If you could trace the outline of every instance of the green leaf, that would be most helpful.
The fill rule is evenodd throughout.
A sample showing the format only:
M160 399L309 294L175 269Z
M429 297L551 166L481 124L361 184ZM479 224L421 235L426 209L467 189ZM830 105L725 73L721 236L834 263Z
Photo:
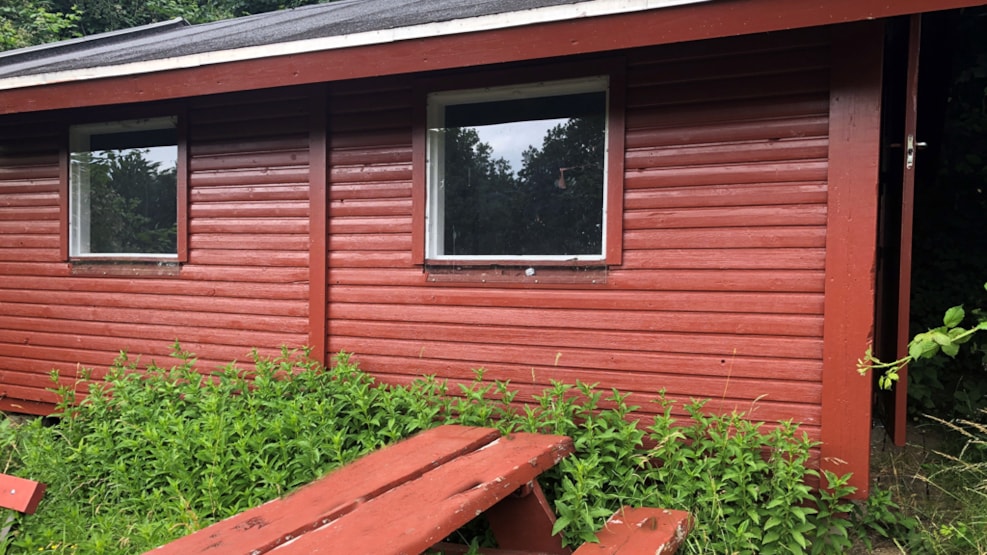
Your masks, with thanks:
M803 550L807 548L807 542L805 538L802 533L797 530L792 530L792 536L795 540L802 548Z
M954 343L950 343L948 344L942 345L942 352L951 357L955 357L959 351L959 345Z
M939 349L939 345L934 341L929 333L917 334L909 345L909 354L913 359L928 358L935 355Z
M552 534L553 536L557 534L569 525L570 521L569 517L565 516L560 516L555 522L552 529Z
M946 312L943 318L943 322L946 327L952 328L960 324L966 315L962 305L949 308Z
M949 345L952 344L952 340L947 334L940 331L932 331L931 334L931 339L936 343L941 346Z

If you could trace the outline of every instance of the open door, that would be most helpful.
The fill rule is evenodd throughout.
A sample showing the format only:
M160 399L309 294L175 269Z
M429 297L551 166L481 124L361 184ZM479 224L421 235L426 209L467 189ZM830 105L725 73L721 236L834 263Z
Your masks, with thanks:
M879 254L877 276L877 308L874 350L879 359L887 361L899 359L906 355L909 335L915 171L920 146L925 146L917 139L918 77L921 36L921 15L912 15L905 25L890 28L888 50L891 54L885 73L884 153L879 220ZM902 370L899 381L891 392L879 392L879 412L895 444L905 445L907 397L907 368Z
M919 148L925 145L917 140L918 80L921 34L921 15L916 14L911 16L909 29L908 56L904 121L904 155L902 183L900 251L898 277L897 344L896 360L902 358L908 353L910 310L915 174ZM893 389L892 412L889 430L896 445L905 445L908 376L907 367L902 369L899 380Z

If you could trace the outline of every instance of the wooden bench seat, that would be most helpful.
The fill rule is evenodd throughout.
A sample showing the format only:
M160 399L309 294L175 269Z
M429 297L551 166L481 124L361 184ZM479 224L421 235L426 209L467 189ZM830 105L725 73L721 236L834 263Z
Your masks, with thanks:
M693 526L689 512L653 508L625 507L615 512L597 535L598 543L587 543L578 548L572 555L669 555L676 552Z
M0 473L0 507L26 514L33 514L38 506L46 488L45 484L27 479ZM14 514L9 514L0 527L0 545L4 544L10 534L15 521Z
M502 546L537 552L565 554L559 538L550 535L554 517L534 479L573 450L568 437L518 433L504 438L496 430L459 426L442 426L368 455L280 499L264 504L149 552L158 555L220 554L225 555L287 555L372 553L377 554L418 554L440 541L484 512ZM511 495L520 490L528 495Z
M691 515L684 511L649 508L624 507L613 514L604 527L597 535L598 542L585 543L573 552L572 555L672 555L678 550L692 527ZM464 546L448 544L440 544L429 550L428 555L464 555L470 551ZM531 552L490 548L482 548L478 551L483 555L536 555Z
M505 555L572 555L572 551L562 545L561 538L550 533L556 518L535 478L573 451L571 438L540 434L518 433L503 437L494 429L450 425L438 427L370 454L319 479L282 498L276 499L148 552L155 555L291 555L334 554L415 555L425 552L465 553L465 547L440 543L477 516L484 515L500 547L483 552ZM672 553L688 530L687 513L628 508L615 515L600 534L601 542L577 549L579 555L653 553L662 545L675 546L659 553ZM635 550L650 544L651 551ZM613 545L613 550L598 550Z
M0 474L0 507L10 509L27 514L34 514L45 490L45 484L30 480L5 474Z

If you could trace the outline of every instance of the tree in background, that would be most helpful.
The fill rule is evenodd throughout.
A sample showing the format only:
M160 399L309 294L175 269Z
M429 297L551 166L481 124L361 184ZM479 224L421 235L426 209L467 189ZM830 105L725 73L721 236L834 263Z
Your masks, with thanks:
M249 0L0 0L0 50L7 50L133 27L181 17L194 24L326 2L330 0Z
M146 152L138 149L131 150L78 153L73 155L74 161L87 165L90 182L90 239L92 252L105 253L174 253L177 247L177 206L174 192L177 185L176 168L162 168L161 163L150 160Z
M452 255L575 255L601 252L602 237L605 121L603 115L573 118L548 130L539 149L533 146L522 153L522 167L515 176L508 161L496 157L490 145L481 141L478 131L470 127L444 129L444 169L442 179L444 195L444 253Z
M79 12L72 8L62 11L54 10L50 2L42 0L0 0L0 50L7 50L60 40L75 36Z
M216 2L200 0L52 0L53 9L59 12L66 13L76 9L79 16L75 26L79 35L88 35L132 27L182 17L192 23L199 23L232 17L232 13L227 9L224 1Z
M475 128L445 128L444 181L445 222L444 229L445 253L453 255L493 255L516 254L519 229L517 224L516 187L509 163L502 158L494 158L491 146L481 141Z
M523 153L523 166L519 173L519 186L523 188L526 201L522 209L525 217L522 223L532 254L578 254L599 253L601 248L603 217L603 195L605 147L605 120L603 115L573 118L549 130L544 138L541 149L531 147Z

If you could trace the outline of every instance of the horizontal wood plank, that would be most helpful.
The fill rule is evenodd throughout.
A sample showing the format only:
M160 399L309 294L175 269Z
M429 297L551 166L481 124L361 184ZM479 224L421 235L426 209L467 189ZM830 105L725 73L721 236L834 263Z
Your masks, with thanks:
M726 228L654 229L655 228L625 230L624 241L625 248L633 250L690 248L697 249L708 248L712 249L735 248L824 248L826 240L826 228L821 226L786 226L770 227L752 226L741 230Z
M516 433L449 461L424 474L418 479L392 489L368 500L352 511L344 514L334 521L272 551L279 555L328 554L342 551L376 553L420 553L471 521L486 509L530 482L573 450L571 439L563 437ZM389 533L379 533L381 523L387 523ZM407 510L413 506L428 507L426 511Z
M410 234L412 230L412 217L408 216L352 217L333 217L329 223L329 232L333 235L391 233L403 233Z
M634 228L647 228L646 222L636 222L632 217L636 211L660 208L689 208L755 206L768 207L780 205L825 204L827 197L827 187L825 182L797 182L774 184L721 185L634 190L625 192L625 229L630 225Z
M56 291L60 293L77 292L81 294L90 293L110 293L117 296L132 294L199 296L215 298L272 299L283 300L305 300L308 294L308 283L263 283L216 281L205 279L193 281L177 280L170 278L118 278L112 279L75 277L69 281L46 276L20 276L8 275L0 286L1 290L20 291L25 294L34 290L45 292Z
M696 123L675 127L658 127L648 126L646 121L639 122L643 127L627 128L626 146L629 150L628 155L636 151L673 147L700 145L722 145L740 141L780 141L788 139L799 140L813 138L825 138L828 131L828 117L824 114L794 118L741 121L715 121L703 123ZM655 115L653 119L660 120L662 115Z
M624 254L624 264L630 268L674 269L711 269L734 270L754 269L803 270L824 270L825 254L824 249L814 248L790 248L788 249L679 249L627 250Z
M522 342L523 338L531 335L508 330L488 330L465 337L452 326L431 326L428 334L418 325L397 339L393 333L384 336L387 326L376 326L366 323L331 321L330 351L340 351L383 354L407 357L429 357L447 360L461 360L464 367L481 367L488 363L514 363L548 366L559 364L582 368L619 369L622 361L647 358L647 352L689 355L715 355L726 361L733 356L812 360L821 356L822 340L809 338L729 336L710 334L698 334L691 336L655 333L649 340L647 348L601 349L598 344L587 346L545 346L532 339ZM708 392L704 397L719 392Z
M553 333L571 334L578 330L591 330L603 337L613 331L629 331L626 341L632 344L645 338L633 335L642 332L722 333L744 335L766 335L822 337L822 317L815 315L788 315L655 311L587 310L580 308L563 309L466 307L445 306L441 307L398 304L337 303L329 305L329 318L356 321L388 322L397 327L406 324L446 323L480 327L499 326L538 330L544 341L558 341L562 338L550 338ZM464 335L472 333L464 329Z
M814 160L794 162L772 162L710 166L693 166L658 169L627 170L624 186L629 190L652 188L710 185L757 184L788 182L819 182L827 179L827 162Z
M730 164L756 162L773 162L795 160L818 160L826 158L828 151L828 142L825 138L793 139L784 139L721 143L700 145L669 146L660 148L640 148L626 151L625 160L625 169L634 169L683 166L694 164L710 165L715 164Z
M823 294L774 292L770 293L724 292L704 293L659 291L646 289L636 290L596 290L574 289L534 290L521 288L443 287L429 287L334 285L329 288L330 303L403 304L427 304L432 306L493 307L619 310L698 312L718 313L722 312L778 314L822 314Z
M277 185L281 184L288 185L306 183L308 178L307 167L299 166L282 167L273 168L253 169L243 169L220 171L196 172L190 176L190 181L193 186L192 195L193 200L199 193L196 187L236 187L256 185Z
M451 460L497 441L498 433L489 429L448 426L434 429L370 454L284 497L239 514L191 535L180 538L149 553L159 555L197 553L214 553L228 555L265 553L303 534L307 535L385 493L400 484L419 479L428 471ZM278 549L277 553L298 552L297 539L288 551Z

